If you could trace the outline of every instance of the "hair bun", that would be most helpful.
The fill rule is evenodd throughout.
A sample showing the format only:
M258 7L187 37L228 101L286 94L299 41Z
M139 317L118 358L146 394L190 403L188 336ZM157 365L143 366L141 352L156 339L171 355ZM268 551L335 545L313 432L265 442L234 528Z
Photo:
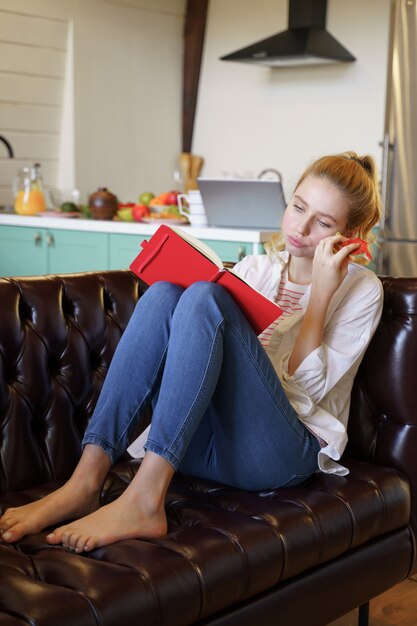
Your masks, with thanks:
M372 177L374 173L373 162L367 156L361 157L358 156L354 154L350 154L348 158L354 161L362 167L368 173L369 173Z

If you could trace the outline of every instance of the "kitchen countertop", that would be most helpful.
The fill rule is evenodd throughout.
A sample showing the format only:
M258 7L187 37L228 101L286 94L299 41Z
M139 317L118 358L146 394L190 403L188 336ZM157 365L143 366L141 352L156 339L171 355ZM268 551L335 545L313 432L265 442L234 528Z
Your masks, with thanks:
M65 230L140 235L152 235L160 224L148 224L137 222L127 222L107 220L97 220L81 218L71 218L28 216L22 216L11 213L0 213L0 225L7 225L27 227L59 229ZM275 231L237 228L220 228L204 226L194 227L187 225L181 225L180 227L198 239L225 241L246 241L254 243L263 243L269 240Z

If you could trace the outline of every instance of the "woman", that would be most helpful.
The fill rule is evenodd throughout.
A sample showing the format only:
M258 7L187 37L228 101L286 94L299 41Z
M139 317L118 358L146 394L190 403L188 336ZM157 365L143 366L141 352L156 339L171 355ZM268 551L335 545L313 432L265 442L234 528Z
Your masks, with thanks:
M85 434L83 454L71 478L64 486L37 502L6 511L0 521L3 542L12 542L66 519L81 518L46 535L49 544L61 544L79 553L123 539L160 537L168 531L163 501L175 470L215 480L243 489L265 489L301 483L318 470L346 475L347 470L338 464L347 440L346 429L352 383L365 350L378 324L382 307L382 289L376 275L348 259L359 245L352 242L335 252L335 245L355 235L367 240L380 216L380 203L373 159L349 153L321 158L305 171L283 216L281 240L272 240L267 255L247 257L235 268L262 293L277 300L284 314L257 338L232 298L217 284L200 282L185 290L168 283L156 283L141 297L116 351L93 416ZM109 468L127 447L129 436L144 408L151 401L154 408L144 459L134 479L117 500L99 509L99 495ZM144 368L138 372L137 353Z

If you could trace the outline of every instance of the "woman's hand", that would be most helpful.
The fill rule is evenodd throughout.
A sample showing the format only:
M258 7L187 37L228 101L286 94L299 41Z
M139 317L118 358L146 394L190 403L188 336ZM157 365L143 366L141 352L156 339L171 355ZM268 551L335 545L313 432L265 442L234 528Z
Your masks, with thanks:
M358 247L358 243L347 245L335 253L333 249L335 242L347 239L341 235L337 234L323 239L319 243L316 248L313 260L312 279L311 291L308 305L301 325L299 334L294 345L288 364L288 373L292 376L300 364L307 356L322 344L325 321L330 300L341 284L347 272L349 255Z
M328 301L329 301L341 284L347 273L350 254L359 247L358 243L349 244L334 253L334 245L339 241L345 241L347 237L338 234L322 239L318 244L314 253L312 273L312 292Z

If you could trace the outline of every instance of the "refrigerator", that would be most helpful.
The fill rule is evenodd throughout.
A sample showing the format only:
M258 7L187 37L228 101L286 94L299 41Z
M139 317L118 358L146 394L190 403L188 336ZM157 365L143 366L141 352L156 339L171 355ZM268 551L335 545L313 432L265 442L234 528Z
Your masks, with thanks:
M383 217L381 221L380 242L380 249L378 261L378 272L394 276L417 276L417 0L393 0L392 5L386 107L383 149L381 191L383 203Z

